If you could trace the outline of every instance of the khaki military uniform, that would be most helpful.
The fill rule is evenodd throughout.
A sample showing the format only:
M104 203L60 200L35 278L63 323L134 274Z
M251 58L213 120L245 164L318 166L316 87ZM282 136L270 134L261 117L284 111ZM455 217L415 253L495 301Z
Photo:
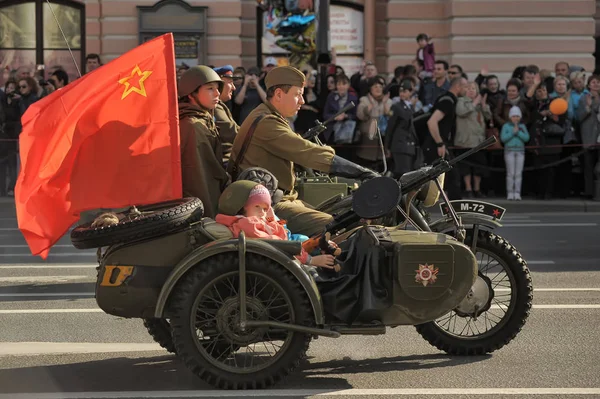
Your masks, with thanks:
M229 178L222 164L223 155L220 136L211 113L195 105L180 102L179 107L181 146L182 182L184 197L198 197L203 203L205 216L213 218L216 216L219 197L228 183Z
M216 124L220 135L224 157L223 158L223 163L225 164L229 161L234 140L239 130L239 125L235 122L231 112L225 103L219 101L214 112Z
M255 119L261 115L265 115L256 128L243 160L239 163L239 170L243 170L250 167L263 167L275 175L279 182L279 188L283 190L285 194L284 199L277 204L274 209L278 217L286 221L291 232L298 234L312 235L321 232L325 225L332 221L332 216L312 209L301 201L297 200L297 194L294 190L295 181L294 168L295 163L305 167L328 173L336 152L330 147L319 146L303 138L292 130L287 120L269 103L263 103L251 112L242 125L234 141L230 165L236 160L249 129Z

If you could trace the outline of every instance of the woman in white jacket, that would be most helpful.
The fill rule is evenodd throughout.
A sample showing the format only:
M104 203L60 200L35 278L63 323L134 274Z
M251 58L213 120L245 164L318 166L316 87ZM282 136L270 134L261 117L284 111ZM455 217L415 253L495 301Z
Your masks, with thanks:
M375 170L381 170L380 164L384 156L380 148L379 138L376 132L376 123L379 124L381 135L385 134L386 128L387 120L391 114L392 101L389 97L389 93L384 94L384 90L385 82L382 77L377 76L369 80L369 93L360 98L356 113L359 120L358 128L360 136L360 143L357 151L357 155L360 159L359 163Z

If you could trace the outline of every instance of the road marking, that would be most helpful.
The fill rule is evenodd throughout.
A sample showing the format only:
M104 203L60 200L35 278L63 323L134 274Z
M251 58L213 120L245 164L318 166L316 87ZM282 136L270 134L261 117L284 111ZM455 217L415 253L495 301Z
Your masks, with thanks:
M401 388L397 389L278 389L234 391L216 390L208 390L152 391L86 392L26 393L0 394L0 399L69 399L73 398L88 399L136 398L203 398L226 397L232 398L245 397L313 397L336 396L343 397L366 396L397 396L464 395L547 395L555 396L562 395L600 395L600 388L424 388L420 389L408 388Z
M5 310L0 309L0 314L45 314L68 313L103 313L104 311L99 308L83 308L79 309L3 309Z
M512 224L508 223L503 225L503 227L590 227L597 226L597 223L534 223L530 224L524 223L516 223Z
M29 283L47 283L64 282L80 280L84 279L86 280L90 280L91 276L81 275L74 275L72 276L20 276L4 277L0 277L0 283L12 282ZM95 277L93 280L95 281Z
M543 305L533 305L534 310L535 309L600 309L600 304L564 304L566 305L558 304L545 304Z
M133 352L139 352L164 350L160 345L153 343L90 343L68 342L4 342L0 344L0 356L16 356L46 354L73 353Z
M41 269L56 268L60 269L65 268L65 269L70 268L97 268L99 264L71 264L67 265L63 264L41 264L37 265L29 264L10 264L8 265L0 265L0 269Z
M0 314L49 314L72 313L105 313L101 308L67 308L65 309L0 309ZM545 305L533 305L533 309L600 309L600 304L553 304ZM492 305L491 309L502 309L506 310L507 306Z
M600 288L537 288L533 287L534 292L600 292ZM507 292L511 291L511 289L507 288L495 288L494 291L497 292Z
M600 309L600 304L539 304L537 305L536 304L532 305L532 309ZM499 309L506 310L508 307L505 305L493 305L489 308L494 309Z
M83 292L63 293L52 292L48 293L0 293L0 297L8 298L15 297L13 298L26 297L92 297L96 294L93 292Z

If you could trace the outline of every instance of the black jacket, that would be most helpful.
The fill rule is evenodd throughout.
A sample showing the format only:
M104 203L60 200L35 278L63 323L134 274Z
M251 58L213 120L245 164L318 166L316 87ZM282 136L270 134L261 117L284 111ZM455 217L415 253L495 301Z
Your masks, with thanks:
M385 148L391 152L410 155L415 155L418 141L412 121L414 111L404 101L400 101L392 106L392 115L389 119L385 137Z

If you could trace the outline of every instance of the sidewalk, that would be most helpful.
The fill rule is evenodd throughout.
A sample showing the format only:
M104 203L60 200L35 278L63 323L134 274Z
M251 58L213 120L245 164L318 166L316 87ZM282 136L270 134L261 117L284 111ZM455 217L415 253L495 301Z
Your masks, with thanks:
M515 213L557 213L561 212L568 213L579 212L583 213L588 212L600 212L600 201L595 201L579 199L553 200L541 200L525 199L521 201L509 201L504 198L485 198L480 201L493 203L506 209L508 214ZM0 197L0 209L5 210L14 209L14 198ZM439 205L437 205L431 210L439 210Z

